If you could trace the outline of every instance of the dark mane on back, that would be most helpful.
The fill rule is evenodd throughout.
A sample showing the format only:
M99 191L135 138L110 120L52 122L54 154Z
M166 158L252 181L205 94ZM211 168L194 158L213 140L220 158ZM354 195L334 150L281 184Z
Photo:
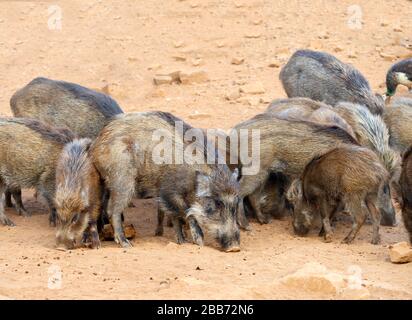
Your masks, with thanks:
M107 118L110 118L118 114L122 114L123 111L118 104L114 99L107 95L87 88L77 84L63 81L53 80L42 77L37 77L28 84L47 84L61 89L68 92L73 95L77 99L82 100L86 104L92 105L97 110Z
M65 128L57 128L46 125L39 121L33 119L23 118L11 118L7 121L16 123L21 124L34 131L38 133L43 137L48 140L61 144L65 144L72 141L76 137L69 129Z
M185 133L189 130L194 128L192 126L181 119L172 114L168 112L159 111L155 111L153 112L149 112L153 115L158 117L162 119L168 123L175 128L176 122L181 122L183 125L183 133Z
M340 127L338 126L332 125L334 126L323 125L312 123L311 123L314 127L314 132L317 133L324 134L338 139L343 142L360 146L360 145L356 139L346 131Z

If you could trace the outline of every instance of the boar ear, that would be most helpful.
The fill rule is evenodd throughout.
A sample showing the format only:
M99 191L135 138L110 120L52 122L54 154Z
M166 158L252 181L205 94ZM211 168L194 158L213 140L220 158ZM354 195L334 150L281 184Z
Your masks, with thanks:
M197 197L206 197L211 196L211 192L210 183L211 183L210 178L208 175L202 172L198 171L196 171L196 193Z
M302 197L302 181L299 179L295 179L290 186L286 194L286 197L288 201L293 202L300 200Z

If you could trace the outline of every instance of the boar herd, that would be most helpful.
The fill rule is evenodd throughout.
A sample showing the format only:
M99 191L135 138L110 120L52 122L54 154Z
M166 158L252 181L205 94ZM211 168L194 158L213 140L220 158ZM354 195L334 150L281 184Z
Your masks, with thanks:
M336 216L345 211L352 217L352 228L342 242L351 243L368 217L372 224L372 244L379 244L379 225L392 226L397 224L393 200L400 204L404 224L412 240L412 98L394 96L398 84L412 88L412 58L393 65L387 75L387 93L383 96L373 93L367 80L358 70L327 53L298 49L282 69L279 76L288 98L274 100L264 112L235 126L229 133L219 131L215 138L205 135L206 129L195 128L172 114L160 111L125 113L111 97L76 84L38 77L11 96L10 105L14 117L0 117L0 193L5 200L0 201L0 223L15 226L5 213L4 206L14 206L19 215L29 215L21 199L21 188L32 188L46 200L50 211L49 222L56 230L57 247L71 249L88 244L93 248L100 248L100 233L105 223L110 223L114 231L114 240L123 247L131 247L123 229L123 213L133 198L153 198L158 200L156 236L162 236L165 215L180 245L186 241L188 229L194 244L203 245L205 232L214 238L225 252L240 251L240 229L250 230L249 219L254 216L260 223L269 223L272 219L290 215L294 232L300 236L306 235L321 220L320 236L327 242L332 241ZM258 131L258 166L253 174L248 173L248 157L232 157L241 153L241 141L231 137ZM155 137L160 131L169 138L172 161L157 162L153 156L160 144ZM189 150L195 150L197 161L179 162L178 150ZM252 134L246 134L246 153L251 154L255 146Z

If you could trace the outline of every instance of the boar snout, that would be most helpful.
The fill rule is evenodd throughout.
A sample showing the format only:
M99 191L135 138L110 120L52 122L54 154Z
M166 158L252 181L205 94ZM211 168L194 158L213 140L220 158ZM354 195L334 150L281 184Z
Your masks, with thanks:
M239 230L237 230L230 232L218 233L218 240L220 244L222 249L226 252L239 252L240 250L240 234Z

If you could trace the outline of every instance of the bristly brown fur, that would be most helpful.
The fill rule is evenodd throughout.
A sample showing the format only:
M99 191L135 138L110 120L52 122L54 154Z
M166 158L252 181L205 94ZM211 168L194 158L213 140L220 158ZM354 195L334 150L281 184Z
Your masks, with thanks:
M67 128L58 128L52 127L34 119L22 118L11 118L7 121L17 123L24 125L29 128L38 133L48 140L56 142L60 144L65 144L70 142L75 139L75 135Z

